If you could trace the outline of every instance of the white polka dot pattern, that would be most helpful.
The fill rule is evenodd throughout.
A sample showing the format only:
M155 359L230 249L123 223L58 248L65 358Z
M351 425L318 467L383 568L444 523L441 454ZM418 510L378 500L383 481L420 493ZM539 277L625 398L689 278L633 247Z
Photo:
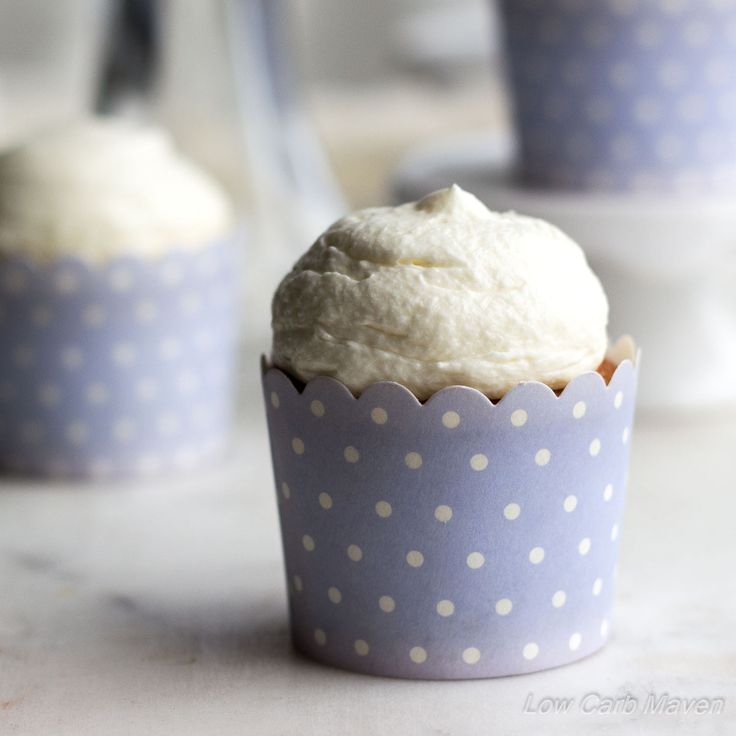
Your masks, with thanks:
M222 241L195 253L177 252L156 263L128 258L97 266L68 258L49 265L34 265L20 259L0 259L0 314L13 314L13 319L0 319L0 352L13 358L0 363L0 386L8 387L0 399L0 413L4 420L0 433L0 468L37 475L101 478L151 474L165 470L188 469L222 449L229 429L233 356L235 347L235 243ZM179 276L175 284L162 283L161 272L165 266L174 267ZM278 410L278 392L274 391L269 406Z
M438 602L436 606L436 610L439 615L445 617L451 616L454 612L455 608L453 602L445 599Z
M411 648L409 654L411 661L417 664L423 664L427 659L427 651L423 647L417 646Z
M528 185L542 187L584 190L673 192L731 192L736 186L736 24L733 3L701 0L601 0L573 3L569 0L502 0L501 5L507 32L507 44L521 147L523 176Z
M495 406L475 391L456 386L439 392L422 406L402 387L391 384L372 385L357 400L334 379L316 378L300 391L277 369L264 373L264 393L272 445L288 579L301 578L302 590L291 589L292 627L297 646L311 656L349 669L393 676L439 678L479 677L527 672L561 664L588 655L604 644L600 622L610 619L629 444L621 441L623 429L632 424L635 370L627 360L617 369L608 387L589 376L574 380L558 398L537 383L522 384ZM293 438L304 440L304 454L294 453Z

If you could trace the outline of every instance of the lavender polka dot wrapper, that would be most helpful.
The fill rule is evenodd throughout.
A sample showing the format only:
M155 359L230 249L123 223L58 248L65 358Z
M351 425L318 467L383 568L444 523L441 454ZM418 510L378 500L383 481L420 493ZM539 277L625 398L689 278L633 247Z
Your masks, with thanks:
M672 193L682 192L732 193L736 187L736 0L502 0L511 82L519 134L523 182L534 187L587 191Z
M0 470L22 474L82 478L129 477L192 467L225 448L230 428L236 327L237 272L235 239L223 239L196 251L179 250L155 260L121 257L100 265L67 258L41 265L15 258L0 259Z
M265 369L263 379L284 548L293 642L300 651L317 660L353 671L406 678L457 679L511 675L553 667L585 657L605 645L609 632L636 386L634 361L622 360L608 386L593 372L574 379L559 396L540 383L522 383L495 405L473 388L447 387L421 405L406 388L394 383L375 383L356 400L342 384L326 376L312 380L301 392L279 369Z

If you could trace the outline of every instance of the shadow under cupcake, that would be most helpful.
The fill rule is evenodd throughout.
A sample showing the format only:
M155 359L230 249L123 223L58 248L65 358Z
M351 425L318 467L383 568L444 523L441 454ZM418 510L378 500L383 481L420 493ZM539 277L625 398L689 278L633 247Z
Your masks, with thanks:
M324 234L280 286L274 302L274 368L264 364L263 380L284 546L293 642L297 648L317 660L356 671L396 677L454 679L518 674L565 664L597 651L608 639L636 388L636 355L632 341L625 337L608 351L606 379L595 370L604 360L607 306L602 290L576 245L548 224L510 214L491 213L471 196L454 187L404 207L367 210L343 219ZM458 328L458 315L477 340L453 360L436 360ZM524 361L518 348L535 329L540 358ZM439 290L453 294L454 312L435 301ZM502 333L496 332L501 313L507 313ZM422 354L409 335L425 340ZM586 368L568 360L575 354Z

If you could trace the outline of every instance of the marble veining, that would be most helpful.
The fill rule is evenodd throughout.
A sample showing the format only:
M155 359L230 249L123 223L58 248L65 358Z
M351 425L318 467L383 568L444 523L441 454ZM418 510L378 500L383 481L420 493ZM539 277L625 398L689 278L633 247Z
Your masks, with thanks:
M658 422L644 417L636 427L615 614L609 647L575 665L525 676L454 683L398 681L347 673L312 663L292 653L288 640L287 611L276 509L264 417L256 407L244 420L231 459L209 472L161 482L91 486L0 481L0 733L65 736L149 734L351 734L612 733L627 729L648 734L724 734L736 731L736 588L732 569L735 470L730 458L736 434L736 416L724 414ZM721 715L643 713L647 693L726 698ZM634 713L583 713L580 703L589 692L612 698L633 697L640 704ZM545 697L567 697L574 701L568 713L544 713L538 708Z

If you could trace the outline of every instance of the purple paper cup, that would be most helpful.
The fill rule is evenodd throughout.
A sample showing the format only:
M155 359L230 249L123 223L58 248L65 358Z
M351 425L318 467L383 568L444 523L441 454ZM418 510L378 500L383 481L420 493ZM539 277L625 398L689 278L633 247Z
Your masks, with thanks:
M225 448L230 431L236 332L236 239L223 239L196 251L178 250L155 261L123 256L100 265L69 257L46 264L35 264L19 258L0 258L0 469L16 473L57 477L123 477L191 467Z
M585 191L632 192L732 193L736 187L736 3L732 0L500 0L505 26L511 86L518 130L523 184L534 187Z
M388 382L371 385L357 400L341 382L320 376L300 390L281 370L264 368L263 380L285 556L292 636L296 648L314 659L346 669L378 675L426 679L462 679L520 674L566 664L597 651L608 638L636 387L634 351L630 341L618 345L619 364L608 386L596 372L575 378L559 396L539 382L522 383L495 404L475 389L456 385L442 390L422 404L404 386Z

